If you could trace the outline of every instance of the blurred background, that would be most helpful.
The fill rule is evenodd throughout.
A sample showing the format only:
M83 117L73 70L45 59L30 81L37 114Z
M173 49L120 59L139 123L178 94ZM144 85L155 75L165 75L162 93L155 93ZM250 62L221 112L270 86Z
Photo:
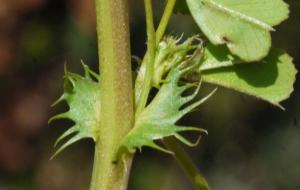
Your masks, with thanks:
M53 145L56 138L73 123L66 121L57 121L48 126L47 121L50 116L68 109L65 104L51 109L50 104L63 92L63 66L65 62L73 72L81 72L80 59L97 71L97 46L95 28L95 14L92 0L0 0L0 190L88 190L93 158L93 143L87 140L77 143L66 150L53 160L49 160L54 150ZM268 104L244 95L220 88L218 93L196 112L184 119L186 123L208 129L210 136L204 137L198 148L186 148L213 188L217 190L300 190L300 81L298 77L294 92L289 100L283 102L286 112ZM129 186L129 190L193 190L191 184L170 156L144 147L142 154L138 153L135 159ZM274 46L285 49L294 57L294 61L299 70L300 52L300 1L290 0L289 2L292 12L289 20L278 27L273 39ZM131 8L131 37L133 54L142 57L145 50L145 26L142 1L130 0ZM169 33L176 35L184 33L184 37L199 32L191 17L183 15L174 15L171 20ZM163 9L164 1L154 0L156 22L158 22ZM205 89L212 88L206 84Z

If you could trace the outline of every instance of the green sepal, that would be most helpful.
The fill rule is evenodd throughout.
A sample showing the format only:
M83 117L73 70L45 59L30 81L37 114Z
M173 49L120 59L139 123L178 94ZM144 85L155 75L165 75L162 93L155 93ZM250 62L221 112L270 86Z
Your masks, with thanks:
M228 67L213 69L201 72L201 76L204 82L215 84L247 94L263 100L268 102L283 109L283 108L280 104L280 102L288 98L293 91L293 85L295 81L297 71L293 63L292 58L288 54L281 50L276 49L272 49L267 57L260 62L256 63L240 64L234 64Z
M118 154L118 159L125 151L133 152L136 148L140 149L142 146L146 146L165 152L169 153L171 152L153 142L160 139L160 140L166 137L173 136L183 143L190 146L197 144L198 143L193 143L183 137L179 132L190 131L197 131L203 133L208 133L204 129L186 126L179 126L175 123L185 115L207 100L215 91L215 90L204 98L191 103L194 100L198 93L200 88L200 83L196 85L192 83L186 83L180 84L181 77L194 70L197 64L187 65L188 61L171 69L166 78L164 83L161 86L157 94L151 102L136 118L134 127L124 138L120 144ZM183 93L194 88L194 92L187 96L183 96Z
M202 42L197 35L187 38L185 41L181 42L183 36L179 37L169 36L164 37L162 41L157 45L154 63L154 67L152 77L152 82L151 86L159 89L169 71L183 62L195 62L199 63L202 56ZM135 85L135 96L137 103L140 96L140 90L144 81L146 70L146 64L142 64L138 71L138 75L136 79ZM189 55L192 50L194 54ZM193 60L190 60L192 56Z
M172 36L166 36L159 44L156 53L154 64L154 71L152 79L152 85L157 88L159 88L161 83L165 77L166 74L173 68L185 61L190 61L190 57L188 54L189 51L193 51L198 48L202 50L202 44L201 42L198 46L193 44L196 40L200 41L200 39L198 39L198 36L194 36L187 38L184 42L180 43L182 37L176 38Z
M194 19L202 31L214 45L226 45L232 53L238 56L245 61L249 62L258 61L268 55L268 53L271 47L271 37L270 32L275 30L272 27L277 25L287 18L289 13L288 5L282 0L187 0L187 4Z
M72 120L75 124L60 136L55 143L55 147L63 140L70 136L72 136L58 148L52 157L54 157L67 147L76 142L82 139L87 138L92 138L95 142L97 139L97 127L99 124L100 100L100 91L98 82L99 78L98 74L97 74L90 70L87 66L83 64L84 72L84 76L79 75L75 73L69 72L65 66L64 83L64 94L52 105L54 106L62 101L66 101L70 109L67 112L56 115L49 119L49 123L55 120L62 119L67 119Z

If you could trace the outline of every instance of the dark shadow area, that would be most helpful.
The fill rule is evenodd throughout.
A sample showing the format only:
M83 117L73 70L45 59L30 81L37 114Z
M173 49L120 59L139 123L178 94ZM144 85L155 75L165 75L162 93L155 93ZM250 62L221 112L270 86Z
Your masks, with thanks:
M266 87L271 85L274 84L279 75L278 70L278 64L282 64L279 60L280 56L283 55L283 52L273 51L271 51L267 58L266 58L262 61L259 63L248 63L244 65L236 65L237 70L235 71L239 78L243 79L245 81L249 84L256 87Z

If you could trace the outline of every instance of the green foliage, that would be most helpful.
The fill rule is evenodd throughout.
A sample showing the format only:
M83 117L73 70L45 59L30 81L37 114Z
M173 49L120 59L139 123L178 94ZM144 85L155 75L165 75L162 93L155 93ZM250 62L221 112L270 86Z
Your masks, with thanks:
M193 45L198 36L191 37L179 44L180 39L172 37L165 37L163 41L159 43L155 53L154 70L152 78L152 86L160 90L152 101L137 117L133 129L124 139L121 144L120 150L124 151L124 148L130 151L143 146L149 146L167 152L152 141L170 136L174 136L185 144L193 145L177 133L183 131L205 131L205 130L192 127L180 127L175 124L179 119L206 100L211 95L188 106L185 105L193 100L199 91L199 84L193 94L186 97L181 94L195 85L184 82L179 85L180 79L195 70L196 65L202 81L227 87L269 102L280 107L279 102L287 98L293 90L293 84L295 79L296 71L290 56L279 50L272 50L270 54L260 62L243 64L247 61L259 60L267 54L271 45L269 32L273 30L272 26L278 24L288 16L288 8L282 0L247 1L227 0L187 0L190 11L198 24L203 31L214 44L225 44L219 47L209 43L204 48L201 44ZM99 128L100 95L99 84L91 78L99 79L98 75L92 72L88 67L84 65L85 77L65 70L65 86L64 93L55 104L65 100L70 108L68 112L54 116L50 121L63 118L73 120L76 124L59 137L56 144L70 135L74 135L59 148L55 154L82 138L88 138L97 139L97 128ZM186 12L186 4L185 0L178 0L174 10ZM142 65L139 73L142 77L146 69L145 65ZM192 51L192 55L187 54ZM231 52L238 55L232 55ZM272 17L268 16L272 13Z
M229 48L231 52L247 62L258 61L267 55L271 46L271 40L270 31L274 31L273 26L277 25L288 17L289 12L288 7L282 0L203 0L187 0L188 6L193 17L200 28L213 44L218 45L225 44Z
M287 98L293 90L293 86L296 74L296 70L293 65L291 58L286 54L277 50L272 50L268 56L271 45L271 39L270 32L274 30L273 27L277 25L288 17L289 12L288 7L282 0L246 0L242 1L236 0L186 0L191 13L196 22L204 33L212 43L205 46L204 53L199 70L204 81L215 84L227 87L269 102L277 106L280 106L279 102ZM176 9L180 11L186 11L185 4L185 0L179 0ZM241 64L246 62L253 62L250 64Z
M64 94L52 105L55 105L63 101L67 102L69 106L69 110L67 112L59 114L51 118L49 122L59 119L70 119L76 124L70 128L61 135L57 140L55 144L56 145L67 137L73 134L73 136L64 143L55 153L53 157L59 153L64 149L70 145L84 138L92 138L95 142L97 138L97 129L99 126L100 97L99 84L92 79L92 77L99 80L98 75L90 70L87 66L83 64L85 74L84 77L74 73L69 72L65 67L64 84Z
M172 11L174 1L166 6L170 9L160 24L159 39L155 39L155 35L153 23L151 1L147 0L146 13L148 32L148 51L138 73L135 83L136 112L133 127L118 143L117 155L107 156L110 158L115 156L119 159L126 153L132 153L144 146L150 147L164 152L171 153L173 148L176 157L190 175L195 184L200 184L199 189L204 188L209 189L205 179L201 178L196 179L192 176L201 176L195 168L191 171L191 160L187 161L188 156L179 148L172 143L167 146L169 150L153 142L168 137L174 137L181 142L189 146L197 145L198 141L194 144L179 133L193 131L207 133L204 129L188 126L180 126L176 124L181 118L203 103L214 94L215 90L201 100L196 98L201 86L202 81L226 87L261 99L282 108L280 102L288 98L293 90L293 86L297 72L289 55L281 50L271 49L271 32L273 28L288 17L289 11L288 7L283 0L177 0L173 12L190 13L210 42L203 44L201 39L197 36L190 37L182 43L180 39L168 36L159 42ZM55 104L65 100L70 107L67 112L54 116L50 121L58 119L71 119L75 124L60 136L55 144L57 144L71 136L56 152L54 156L70 145L84 138L91 138L97 142L100 125L100 95L99 76L84 65L85 76L65 71L64 93ZM118 135L108 134L112 132L118 133L118 129L111 132L109 128L100 134L109 137L101 140L101 144L110 143L116 139L109 139ZM146 106L150 90L154 87L159 90L150 103ZM112 75L113 80L119 83L117 75ZM122 43L111 38L112 42ZM121 102L121 98L113 102ZM110 150L110 152L115 154L115 150ZM142 101L138 100L142 97Z
M178 140L187 145L192 146L195 144L190 142L177 132L190 131L197 131L206 133L206 130L198 128L185 126L177 126L176 122L185 115L207 100L215 91L211 93L204 98L192 103L191 102L196 96L200 88L200 82L197 86L193 93L187 96L181 95L188 90L195 87L195 84L191 83L185 83L179 84L180 80L182 76L191 72L198 64L186 65L190 62L185 62L173 68L172 68L159 90L157 94L151 102L141 113L137 115L134 127L123 140L120 145L119 155L127 151L132 152L137 148L141 148L143 146L148 146L168 153L169 151L159 146L152 141L157 140L170 136L175 136Z
M213 60L217 63L213 63L209 65L216 65L219 60L220 65L225 65L221 62L228 62L227 66L228 65L234 65L232 66L202 71L201 74L203 81L219 85L239 91L246 94L251 95L271 103L276 106L280 106L279 102L289 97L293 90L293 85L295 80L295 76L297 72L292 62L292 58L287 54L280 50L273 49L267 57L259 63L255 63L241 64L235 65L235 61L237 63L240 61L237 61L228 54L222 54L221 59L211 58L207 58L207 60ZM223 51L220 49L219 53ZM203 65L208 64L204 62Z

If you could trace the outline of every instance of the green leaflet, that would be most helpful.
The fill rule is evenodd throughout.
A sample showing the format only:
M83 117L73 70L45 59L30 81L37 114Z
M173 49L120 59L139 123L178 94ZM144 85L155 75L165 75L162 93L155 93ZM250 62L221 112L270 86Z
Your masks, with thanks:
M261 59L267 55L271 46L271 40L270 31L274 31L273 26L277 25L288 17L289 11L287 4L285 4L283 0L187 0L188 6L193 17L200 28L214 45L226 44L232 53L238 56L242 59L248 62L257 61Z
M197 131L206 133L206 130L198 128L185 126L177 126L176 122L185 115L208 99L215 91L211 93L204 98L188 105L196 96L200 88L200 84L198 85L193 94L186 96L182 96L182 93L196 86L190 83L185 83L179 86L179 79L185 74L195 69L195 65L186 67L186 63L185 63L171 69L167 76L165 81L152 101L136 118L134 127L128 134L120 144L118 156L120 157L124 152L128 151L132 152L137 148L141 148L142 146L146 146L166 152L170 152L169 151L159 146L152 141L171 136L175 136L180 141L191 146L195 145L179 134L179 132L188 131Z
M75 125L70 128L61 135L56 141L55 146L64 139L69 136L73 135L70 139L65 142L55 153L52 157L56 156L59 153L64 149L70 145L84 138L92 138L95 142L97 139L97 134L96 130L99 123L100 99L100 95L99 84L92 79L93 77L99 80L98 75L90 70L87 66L83 64L84 69L85 73L84 77L74 73L69 72L65 68L64 83L64 94L52 105L55 105L63 101L67 102L69 106L69 110L67 112L59 114L51 118L49 122L59 119L69 119L74 121Z
M224 67L235 66L233 65L237 64L243 63L243 61L237 57L231 54L227 47L223 45L224 46L215 46L212 44L208 43L204 48L204 54L203 59L199 68L200 71L202 71L214 69Z
M214 69L201 72L202 79L206 82L215 84L239 91L246 94L253 96L271 103L282 108L279 103L289 97L293 90L293 85L295 80L295 76L297 72L292 62L292 58L287 54L280 50L273 49L267 57L259 63L251 64L239 64L234 66L223 68Z

